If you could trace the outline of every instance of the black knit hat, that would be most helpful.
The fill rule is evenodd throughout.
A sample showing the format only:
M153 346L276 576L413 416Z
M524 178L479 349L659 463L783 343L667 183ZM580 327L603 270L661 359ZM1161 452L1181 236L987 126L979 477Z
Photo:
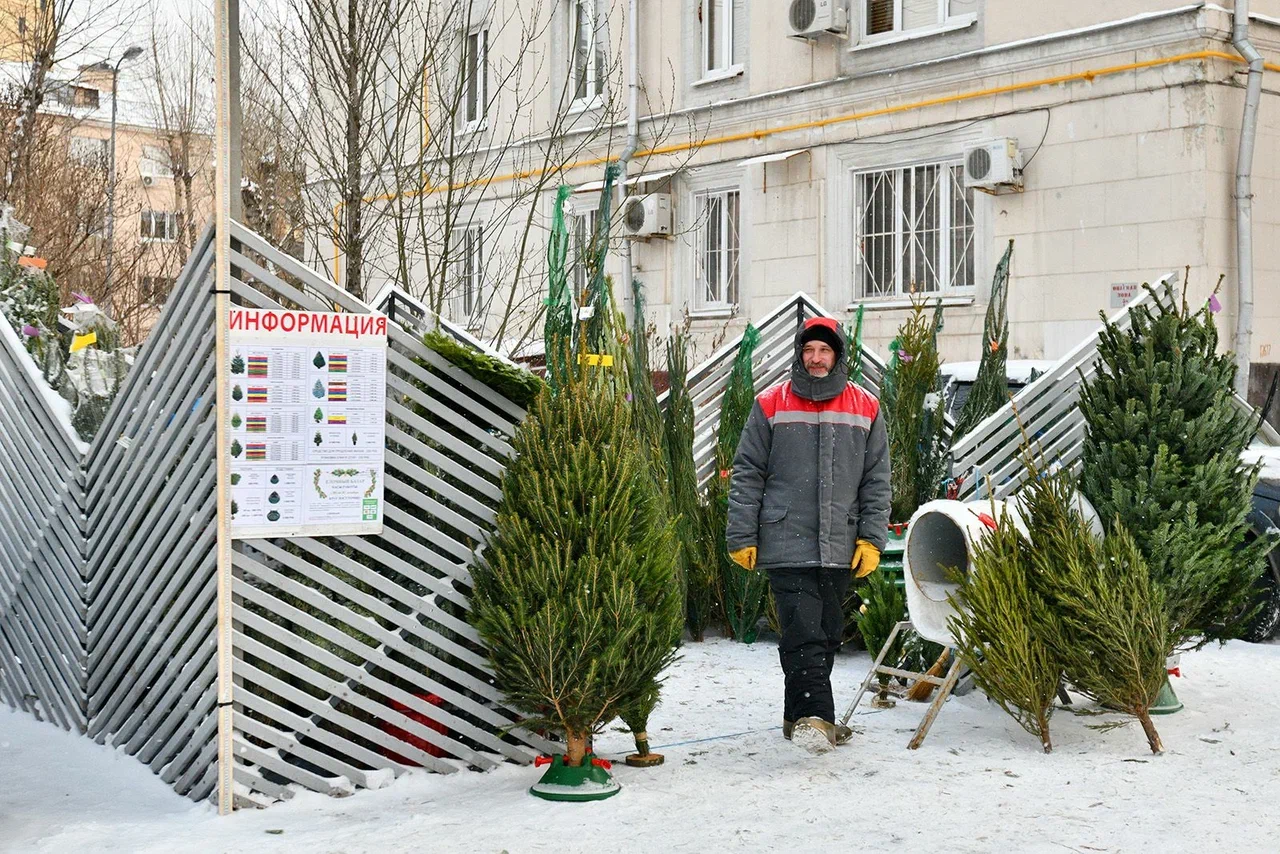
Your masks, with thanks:
M844 338L837 323L833 318L817 317L806 321L797 339L797 352L801 351L806 343L816 340L827 344L835 351L837 362L841 359L844 353L845 345Z

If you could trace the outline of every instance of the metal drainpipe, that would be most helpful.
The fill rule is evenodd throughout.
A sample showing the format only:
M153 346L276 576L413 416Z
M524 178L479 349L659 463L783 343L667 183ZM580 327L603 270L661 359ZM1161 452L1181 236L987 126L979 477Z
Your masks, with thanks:
M620 171L616 190L618 194L617 210L621 214L621 206L626 194L627 167L638 146L638 0L628 0L628 62L627 66L628 88L627 143L619 158ZM634 316L634 303L631 298L633 273L632 240L624 238L622 250L622 301L624 306L630 306L628 321L634 325L637 320Z
M1264 64L1264 58L1249 40L1249 0L1234 0L1232 40L1234 47L1248 62L1248 74L1235 177L1235 187L1238 287L1237 317L1235 337L1237 368L1235 387L1238 394L1247 397L1252 336L1253 293L1252 202L1251 176Z

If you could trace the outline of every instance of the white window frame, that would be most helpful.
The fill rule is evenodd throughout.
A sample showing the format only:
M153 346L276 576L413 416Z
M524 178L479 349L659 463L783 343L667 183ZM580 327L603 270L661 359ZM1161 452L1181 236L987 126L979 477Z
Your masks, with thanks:
M71 159L85 166L98 167L105 167L109 157L108 146L109 140L105 138L72 134L68 144L68 153Z
M595 107L604 101L606 56L602 45L607 44L601 20L600 0L568 0L568 64L573 96L570 109L577 111ZM584 95L578 95L578 83L581 71L579 61L584 52L579 49L579 38L586 35L585 54L587 63ZM586 22L581 34L578 25L581 10L586 10Z
M170 243L177 242L179 232L183 225L180 221L182 217L181 212L154 210L143 210L140 214L140 241L146 243ZM150 222L150 234L146 234L142 224L145 220ZM157 231L164 231L163 235L158 235ZM156 227L163 224L162 230Z
M577 300L586 287L586 269L582 262L586 253L590 250L590 240L598 222L598 193L589 193L590 201L576 201L569 207L566 225L569 233L569 255L565 262L572 265L572 272L570 284L573 289L573 300Z
M142 145L142 155L139 160L139 174L144 177L172 179L175 175L171 162L170 154L168 150L159 146L151 145Z
M743 271L742 256L742 209L743 193L740 185L723 185L695 190L692 194L692 209L695 217L691 311L695 313L733 313L741 303ZM709 208L713 198L719 199L717 229L722 238L722 244L718 249L708 246L712 236ZM708 297L708 259L712 254L720 287L719 298ZM736 223L731 221L730 210L736 214ZM734 204L730 205L730 197L734 197Z
M476 224L457 228L454 235L455 258L453 262L454 280L453 314L455 321L470 331L477 330L482 326L485 306L484 281L484 224Z
M704 79L728 76L741 67L735 63L734 27L735 23L735 0L700 0L701 16L701 72ZM719 45L713 45L708 21L710 17L710 11L718 1L723 5L724 19L720 25ZM719 64L712 66L713 47L717 49L722 60Z
M471 133L487 128L487 114L489 94L489 44L490 30L486 25L464 33L462 43L462 60L463 65L462 78L461 117L460 128L463 133ZM472 39L475 39L478 57L475 71L478 75L478 82L472 79L473 70L467 66L472 55ZM471 96L473 84L475 91L474 102Z
M950 12L951 0L937 0L938 13L934 23L906 30L903 29L903 0L893 0L893 28L880 33L871 33L869 29L870 19L869 8L872 0L853 0L860 5L858 46L872 46L967 27L976 22L977 13L966 13L954 16Z
M917 174L933 166L939 171L932 193L937 194L937 256L932 260L937 287L918 291L930 295L971 297L984 271L980 249L984 225L979 210L978 193L964 188L962 161L952 156L873 168L850 169L850 187L848 207L852 237L852 292L854 302L894 301L909 297L912 284L904 268L904 252L912 253L921 242L912 236L912 218L918 223L919 217L913 206L914 200L905 199L904 178L908 171ZM865 244L862 185L867 176L892 174L892 207L888 214L894 231L875 232L893 238L889 254L893 271L890 285L871 294L866 291L867 248ZM957 225L953 220L957 192L965 193L968 222L963 227L971 232L964 251L973 261L973 280L960 286L954 283L953 235Z

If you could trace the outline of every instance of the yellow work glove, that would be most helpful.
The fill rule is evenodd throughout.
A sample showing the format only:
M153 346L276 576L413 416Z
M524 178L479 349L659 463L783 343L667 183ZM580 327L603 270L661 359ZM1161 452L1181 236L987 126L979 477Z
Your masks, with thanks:
M855 573L855 578L863 578L877 569L880 561L880 551L871 543L863 539L857 539L855 549L851 563L851 568Z
M748 570L754 570L756 562L757 550L756 546L749 546L730 553L731 559L741 567Z

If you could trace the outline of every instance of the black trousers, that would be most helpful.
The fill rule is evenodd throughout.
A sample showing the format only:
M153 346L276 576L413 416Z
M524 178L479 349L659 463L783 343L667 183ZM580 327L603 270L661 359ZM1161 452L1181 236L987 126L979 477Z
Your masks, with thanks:
M840 645L844 626L842 602L851 582L852 573L847 569L794 568L767 570L777 608L781 632L779 654L785 681L784 719L793 722L804 717L817 717L832 723L835 719L834 702L830 679L836 652Z

